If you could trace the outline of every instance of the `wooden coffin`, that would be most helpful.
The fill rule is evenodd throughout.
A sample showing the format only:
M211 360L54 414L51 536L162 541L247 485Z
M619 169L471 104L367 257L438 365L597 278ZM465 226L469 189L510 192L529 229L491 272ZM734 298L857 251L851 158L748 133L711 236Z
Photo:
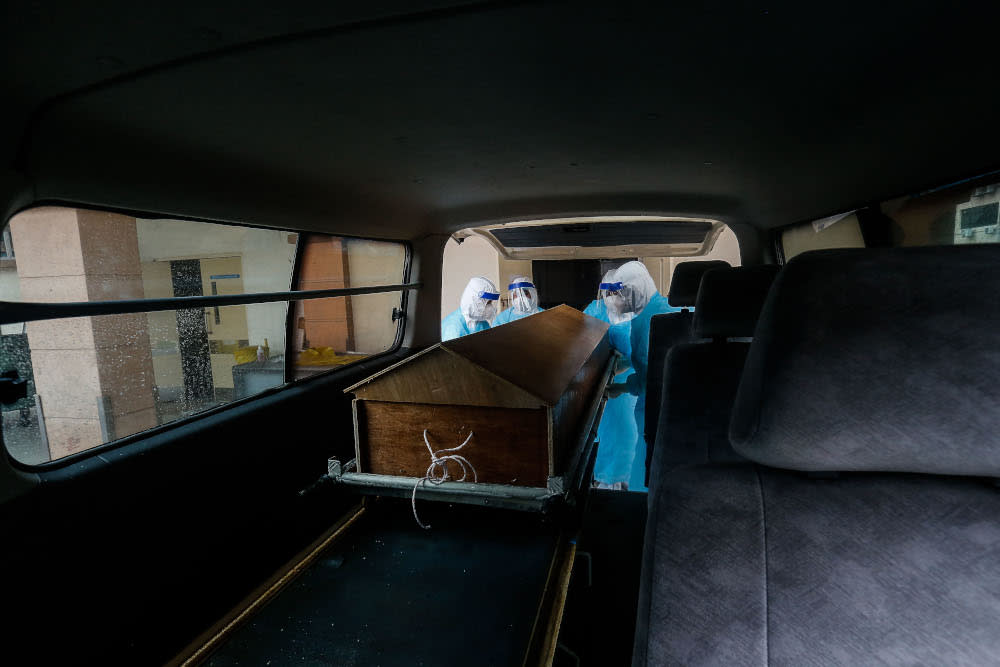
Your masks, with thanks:
M549 478L564 474L578 439L580 422L595 397L611 354L607 335L608 324L563 305L495 328L435 345L344 390L353 393L357 470L362 473L423 478L432 459L423 440L424 428L434 450L460 446L472 431L469 443L460 452L474 467L480 483L545 487ZM451 479L462 476L457 463L448 462Z

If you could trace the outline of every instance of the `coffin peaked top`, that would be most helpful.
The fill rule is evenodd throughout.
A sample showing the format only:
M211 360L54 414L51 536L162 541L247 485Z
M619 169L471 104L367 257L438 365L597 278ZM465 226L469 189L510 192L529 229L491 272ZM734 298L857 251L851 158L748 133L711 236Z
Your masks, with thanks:
M394 402L532 408L555 406L607 333L610 325L566 305L559 306L494 328L437 344L394 365L346 389L360 399Z

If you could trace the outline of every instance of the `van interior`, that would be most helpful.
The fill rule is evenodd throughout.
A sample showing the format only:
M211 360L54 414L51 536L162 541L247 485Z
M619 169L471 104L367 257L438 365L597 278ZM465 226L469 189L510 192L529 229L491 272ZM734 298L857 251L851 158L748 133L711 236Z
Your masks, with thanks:
M0 21L4 118L0 128L0 561L4 664L253 665L578 665L993 664L1000 651L1000 140L994 45L1000 5L920 3L626 3L392 1L371 3L12 0ZM357 388L442 343L442 320L457 310L469 279L482 276L497 288L497 311L511 308L515 279L530 279L545 311L605 304L599 285L627 262L639 262L672 311L634 320L645 369L632 362L645 406L631 425L641 483L604 484L594 466L608 448L615 375L637 351L621 349L572 424L573 463L539 489L405 477L375 479L360 468ZM522 336L507 335L492 349L500 376L542 374ZM555 361L571 356L570 340L554 339Z

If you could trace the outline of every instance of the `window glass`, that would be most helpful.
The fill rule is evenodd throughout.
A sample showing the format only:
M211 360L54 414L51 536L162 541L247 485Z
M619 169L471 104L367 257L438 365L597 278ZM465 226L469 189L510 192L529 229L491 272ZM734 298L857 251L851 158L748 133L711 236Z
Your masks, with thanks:
M865 247L857 214L851 212L784 229L781 239L786 262L802 252L821 249Z
M1000 177L995 175L991 178L953 185L928 192L883 203L881 208L893 221L893 244L903 246L942 245L990 243L1000 242Z
M883 202L879 206L794 226L782 229L781 240L786 261L803 251L827 248L865 247L865 237L874 245L895 247L992 243L1000 242L1000 174L994 173ZM865 217L864 236L859 217L862 213Z
M401 292L384 293L299 301L294 304L293 348L296 377L307 376L387 350L393 346L397 328L392 319L393 310L401 305ZM341 238L310 234L303 239L302 253L296 290L314 290L371 286L402 283L405 264L405 247L397 243Z
M215 306L10 323L0 326L0 371L16 370L28 383L28 397L1 409L3 440L10 453L20 462L36 464L65 457L284 384L288 356L292 380L345 365L393 347L399 323L392 317L403 296L397 292L342 297ZM0 268L0 299L7 301L76 302L287 292L291 285L299 239L296 233L176 220L154 220L60 207L43 207L16 215L7 226ZM304 238L297 291L403 283L407 249L401 244L308 234ZM292 324L293 340L286 346L288 326Z
M120 214L63 207L42 207L18 213L8 224L9 238L16 253L17 281L6 280L0 283L0 300L35 302L84 302L217 294L236 294L285 291L289 289L297 237L296 233L190 221L142 219Z

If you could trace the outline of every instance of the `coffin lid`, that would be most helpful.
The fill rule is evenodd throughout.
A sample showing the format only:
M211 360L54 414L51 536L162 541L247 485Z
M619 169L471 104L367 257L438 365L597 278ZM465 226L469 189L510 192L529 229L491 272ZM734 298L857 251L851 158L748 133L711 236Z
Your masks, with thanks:
M560 306L487 330L437 344L377 373L346 389L362 399L396 402L531 408L556 405L571 383L605 336L610 325L566 305Z

